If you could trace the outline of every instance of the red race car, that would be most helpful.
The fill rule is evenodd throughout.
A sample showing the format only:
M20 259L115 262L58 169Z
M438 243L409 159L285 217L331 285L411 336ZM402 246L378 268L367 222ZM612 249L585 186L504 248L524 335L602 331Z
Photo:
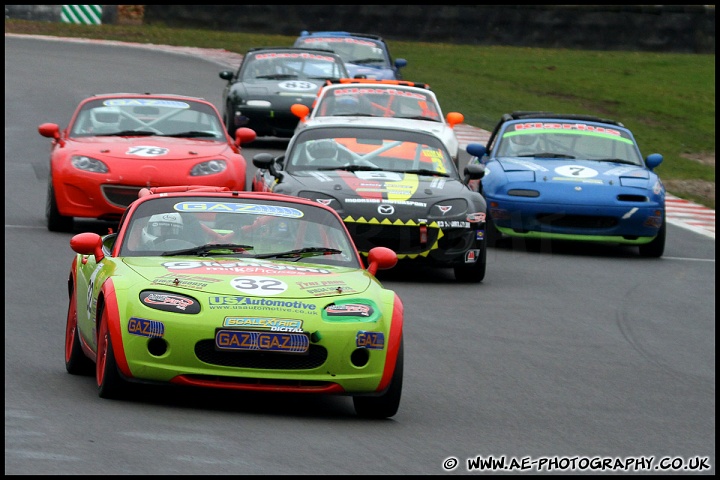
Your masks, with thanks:
M40 124L39 134L52 139L46 206L47 227L52 231L72 231L74 216L109 221L119 220L128 205L137 198L139 190L145 187L181 185L200 185L226 187L232 190L246 190L246 162L241 153L241 145L255 140L256 132L248 128L237 128L234 139L229 135L216 107L205 99L168 94L125 94L95 95L85 99L78 106L65 130L53 123Z

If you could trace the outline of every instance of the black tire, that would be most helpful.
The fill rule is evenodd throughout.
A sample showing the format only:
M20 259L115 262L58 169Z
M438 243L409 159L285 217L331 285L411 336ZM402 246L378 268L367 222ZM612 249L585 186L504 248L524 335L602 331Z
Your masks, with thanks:
M354 407L357 415L363 418L379 419L392 417L396 414L399 408L402 390L403 376L403 359L404 355L403 351L404 347L402 337L401 337L399 349L394 373L388 389L380 396L354 396L353 401Z
M69 303L66 327L65 360L65 364L67 372L74 375L83 375L90 376L94 371L94 364L84 353L81 347L77 325L77 312L76 293L74 289Z
M61 215L58 209L51 177L49 177L48 184L46 202L46 213L47 227L49 231L58 232L68 232L72 231L73 225L73 218Z
M226 126L226 128L231 137L234 139L237 128L234 123L234 116L232 107L229 103L225 109L223 120Z
M662 256L664 252L666 237L666 223L664 218L663 222L658 232L658 235L650 243L639 245L639 253L641 257L652 258L657 258Z
M486 273L486 265L487 247L486 243L479 242L480 252L479 257L476 263L464 265L458 265L454 267L454 274L457 281L467 283L478 283L483 281Z
M485 242L488 247L492 248L496 247L497 243L500 239L502 235L495 225L493 220L489 213L486 214L485 237Z
M108 325L108 318L107 311L103 309L99 327L97 347L96 374L96 378L98 394L101 398L112 399L122 398L128 389L127 384L120 374L117 366Z

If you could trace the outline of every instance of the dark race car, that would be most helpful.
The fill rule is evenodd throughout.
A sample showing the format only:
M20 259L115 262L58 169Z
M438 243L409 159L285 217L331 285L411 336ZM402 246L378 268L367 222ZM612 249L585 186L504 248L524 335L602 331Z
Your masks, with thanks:
M384 39L378 35L363 33L352 33L341 31L325 31L313 32L303 31L294 43L294 47L325 49L334 51L343 59L349 72L352 77L382 80L397 80L402 79L401 68L407 65L407 60L403 58L392 59L388 46Z
M276 158L266 153L257 154L252 161L258 169L252 183L253 190L278 192L307 198L334 208L345 222L361 254L366 255L374 246L385 246L395 251L402 262L426 263L440 267L452 267L458 281L479 282L484 279L486 267L486 247L484 238L486 203L482 195L471 190L466 183L471 179L479 180L485 171L481 164L465 168L464 178L460 176L449 152L440 138L426 131L398 126L397 120L376 118L372 125L339 123L308 126L300 130L290 141L285 155Z
M237 71L226 70L219 73L220 78L227 81L222 94L222 111L223 119L229 131L233 132L237 127L250 127L260 136L291 137L298 123L298 119L291 111L291 105L300 103L311 107L319 88L329 80L335 80L349 76L342 59L334 52L290 47L263 47L249 50L245 55Z
M486 165L486 173L482 180L471 182L488 200L487 239L490 247L504 236L512 237L636 245L642 257L661 257L664 251L666 233L665 188L654 170L663 160L662 155L655 153L643 158L631 131L619 122L588 115L560 114L545 112L514 112L503 116L494 129L487 145L469 144L466 151L472 156L469 163Z

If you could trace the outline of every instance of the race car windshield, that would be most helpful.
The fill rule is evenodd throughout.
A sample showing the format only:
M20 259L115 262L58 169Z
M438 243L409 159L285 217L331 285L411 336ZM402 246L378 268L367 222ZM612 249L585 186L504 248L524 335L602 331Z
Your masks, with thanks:
M245 199L226 197L183 197L152 198L141 203L125 220L121 235L120 255L130 257L149 257L191 256L207 258L218 257L235 257L238 261L255 258L274 258L359 268L360 264L351 240L341 220L331 211L312 205L277 202L260 199Z
M225 131L222 122L216 111L210 105L198 102L165 98L139 97L94 99L84 105L71 125L70 136L75 137L102 136L165 136L195 138L225 138Z
M377 170L445 176L456 178L458 174L450 155L438 137L418 131L372 128L334 127L330 129L306 130L298 134L289 152L286 169L289 173L312 170L372 171Z
M545 128L538 128L539 122L531 123L532 128L521 128L517 125L509 128L502 136L497 146L497 156L504 157L530 157L538 159L576 159L614 162L642 166L642 158L634 141L625 131L614 129L562 122L550 124Z

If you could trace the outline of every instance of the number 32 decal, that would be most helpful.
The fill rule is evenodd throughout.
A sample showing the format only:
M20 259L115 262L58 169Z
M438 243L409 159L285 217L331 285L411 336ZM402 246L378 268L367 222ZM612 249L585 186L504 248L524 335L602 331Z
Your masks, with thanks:
M231 286L243 293L255 295L276 295L284 292L288 289L287 284L274 278L258 276L251 276L247 277L236 277L231 282Z

